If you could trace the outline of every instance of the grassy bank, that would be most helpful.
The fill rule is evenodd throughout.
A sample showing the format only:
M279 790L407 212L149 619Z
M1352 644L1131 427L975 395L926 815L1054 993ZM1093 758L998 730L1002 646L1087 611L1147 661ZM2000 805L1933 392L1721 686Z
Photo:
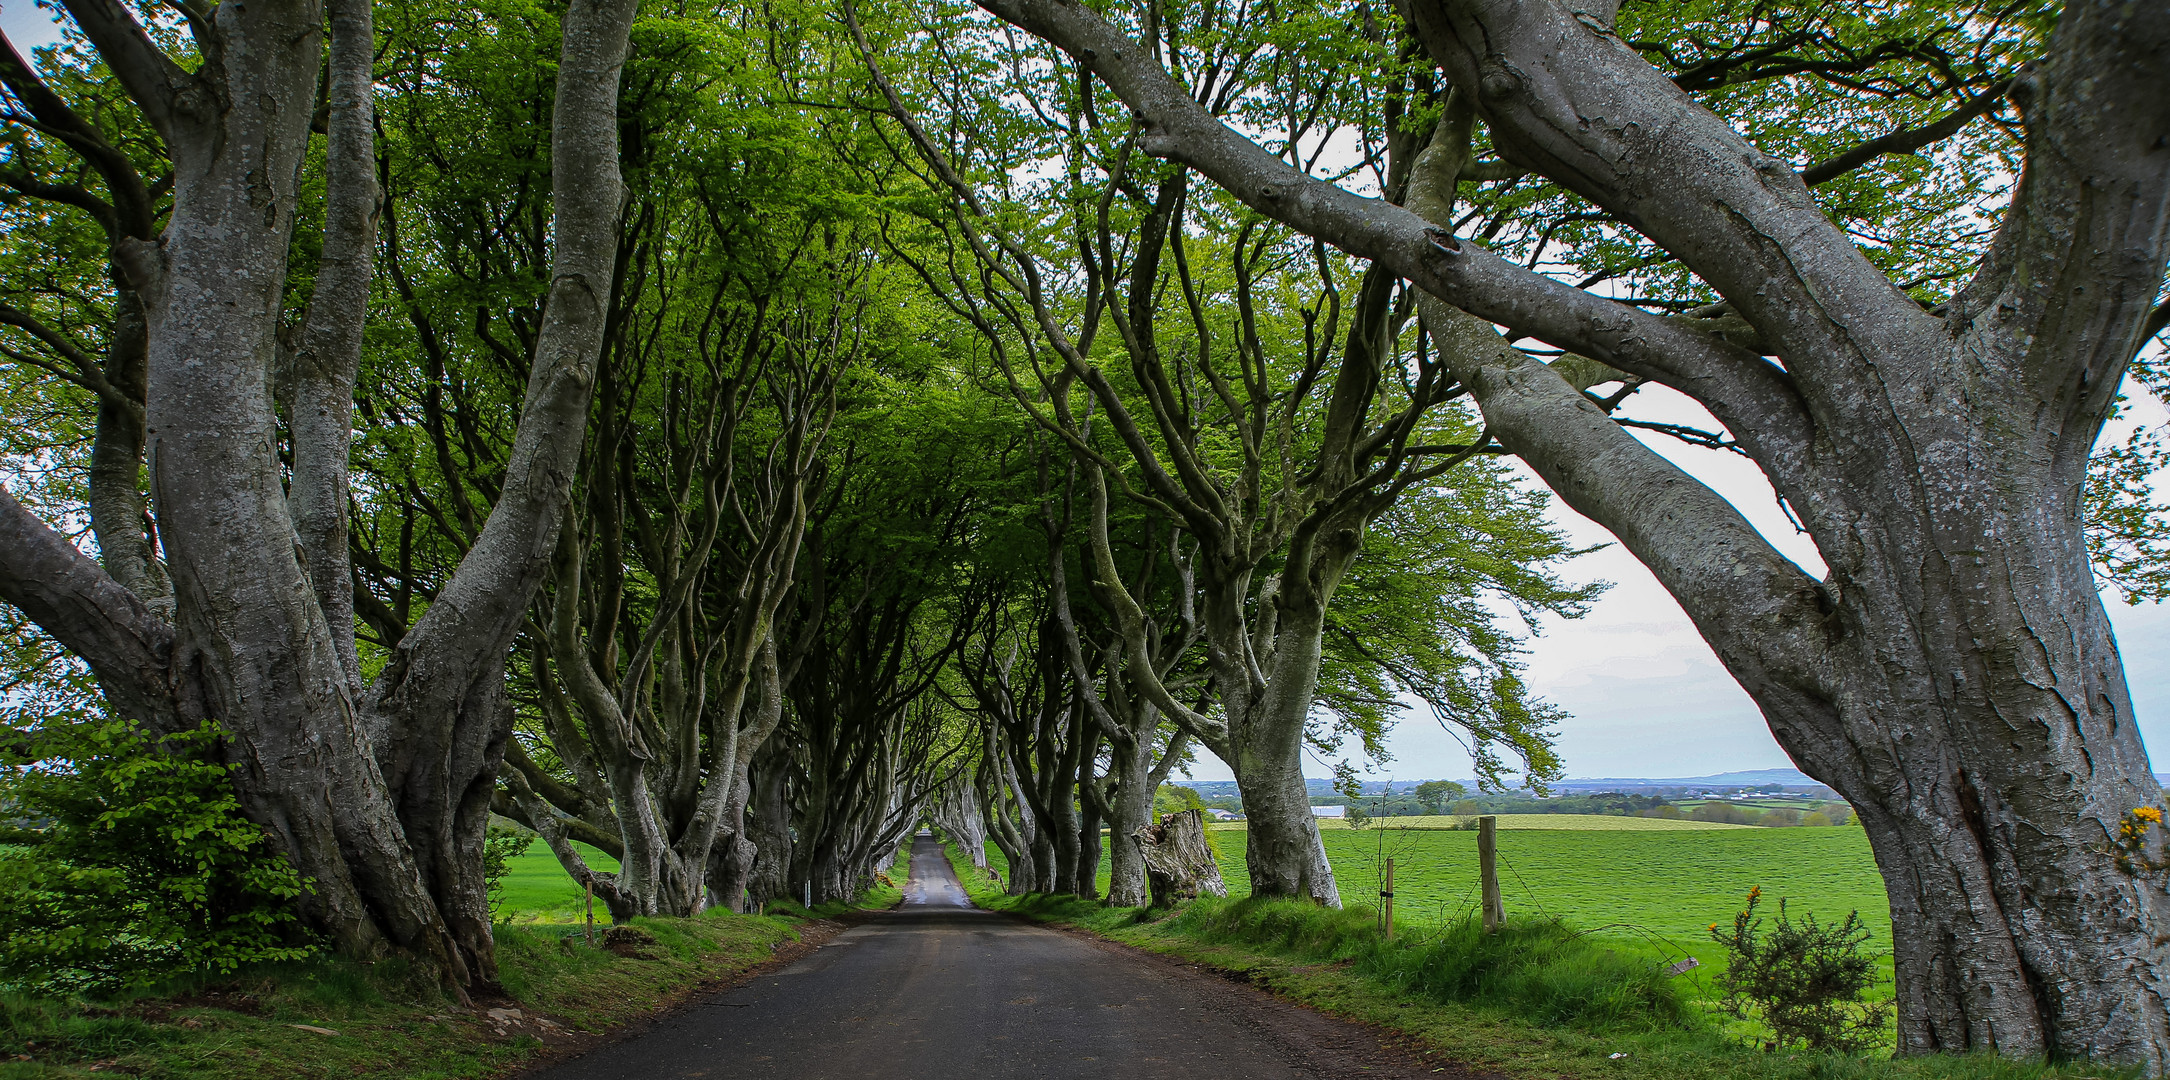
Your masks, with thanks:
M1892 1059L1800 1052L1768 1053L1752 1048L1696 1003L1693 987L1664 976L1654 962L1553 919L1523 916L1489 939L1462 919L1385 941L1364 905L1335 912L1296 901L1199 900L1174 914L1115 908L1073 898L1011 897L951 849L952 860L976 904L1086 930L1129 945L1224 970L1245 981L1333 1014L1394 1029L1418 1041L1430 1057L1518 1078L1600 1077L1624 1080L2099 1080L2136 1075L2097 1067L2030 1065L1984 1056Z
M43 1080L123 1073L161 1080L444 1080L502 1075L544 1055L593 1042L614 1026L648 1017L710 984L743 973L798 937L808 918L894 905L901 897L895 883L879 883L854 904L832 904L810 911L782 902L757 917L714 912L693 918L638 919L614 936L605 923L592 947L578 925L499 925L496 953L506 1000L481 1001L464 1010L401 961L362 964L331 957L248 970L219 980L185 980L137 994L97 1001L42 999L0 995L0 1080Z

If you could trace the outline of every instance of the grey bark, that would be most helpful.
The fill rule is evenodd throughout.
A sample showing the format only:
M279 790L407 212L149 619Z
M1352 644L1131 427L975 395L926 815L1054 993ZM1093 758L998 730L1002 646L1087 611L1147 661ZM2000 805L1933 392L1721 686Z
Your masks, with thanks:
M2014 1056L2075 1055L2163 1070L2170 1059L2163 892L2120 875L2103 851L2122 811L2158 800L2080 534L2078 490L2087 457L2159 289L2170 230L2169 10L2077 2L2062 14L2046 63L2014 85L2028 124L2028 165L2004 225L1975 278L1942 310L1924 311L1882 277L1808 199L1801 179L1701 110L1609 33L1550 1L1456 0L1408 5L1408 22L1461 94L1471 97L1503 151L1639 228L1715 286L1751 329L1750 348L1520 272L1422 220L1295 175L1188 103L1143 52L1082 10L1035 0L985 0L984 6L1082 56L1161 135L1151 148L1197 166L1254 207L1394 268L1436 296L1427 321L1497 432L1569 503L1613 530L1677 598L1801 767L1858 805L1892 900L1902 1051L1991 1049ZM1792 568L1711 493L1630 440L1587 396L1499 339L1492 322L1690 393L1726 424L1799 517L1832 570L1820 583Z
M189 678L145 678L141 652L123 646L152 638L135 610L79 564L68 564L65 589L10 588L5 598L46 605L42 619L79 642L120 705L176 693L170 714L200 710L220 723L245 810L268 829L313 889L302 901L307 917L345 953L367 959L395 949L415 955L460 985L495 979L479 851L511 711L503 698L502 658L550 551L594 362L597 242L606 271L618 200L614 119L617 74L635 4L574 4L568 12L555 122L558 272L502 498L468 557L362 700L310 573L278 463L271 380L288 246L316 89L323 9L313 3L225 4L190 22L205 63L193 73L172 64L119 4L82 0L69 10L171 151L174 164L173 210L159 242L120 244L117 260L147 305L146 414L153 497L177 596L169 667ZM333 29L340 38L337 168L353 167L368 84L367 14L344 5ZM53 558L50 532L19 524L0 549L0 582L15 582ZM323 313L327 331L348 342L360 313L351 262ZM360 181L350 176L336 207L341 214L369 203ZM349 259L365 257L352 234L340 240Z
M746 886L750 911L761 911L770 901L786 897L793 856L789 795L790 755L788 748L771 743L756 756L749 771L751 790L749 801L747 836L754 846L755 856Z
M354 396L374 265L377 212L373 61L375 44L373 14L368 0L328 0L332 30L328 50L325 236L315 285L292 358L287 409L291 441L291 473L287 500L305 568L332 635L351 695L359 696L362 679L355 638L354 580L348 553L349 464Z

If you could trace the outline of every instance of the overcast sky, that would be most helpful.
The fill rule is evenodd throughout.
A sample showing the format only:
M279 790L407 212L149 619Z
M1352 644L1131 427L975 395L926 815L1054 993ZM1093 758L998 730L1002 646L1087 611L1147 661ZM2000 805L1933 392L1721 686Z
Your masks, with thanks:
M27 54L31 48L58 42L54 13L39 8L29 0L0 0L0 27L19 51Z
M1637 560L1615 545L1575 561L1569 573L1577 581L1606 580L1613 586L1582 620L1545 619L1529 650L1528 681L1536 693L1564 707L1573 716L1559 730L1558 746L1570 777L1671 777L1790 765L1748 698L1728 676L1679 608ZM2150 604L2134 608L2107 597L2143 735L2151 746L2170 745L2170 608ZM1660 435L1637 434L1729 499L1790 557L1820 577L1824 570L1812 547L1788 526L1758 470L1739 456L1681 446ZM1422 711L1411 711L1388 741L1394 760L1375 767L1373 777L1398 779L1467 778L1472 770L1462 746ZM0 0L0 27L22 51L58 40L52 14L25 0ZM1647 388L1636 396L1635 416L1716 427L1698 406L1667 389ZM1557 504L1552 513L1579 545L1612 543L1609 532ZM1193 772L1193 779L1229 779L1227 767L1207 754ZM2161 421L2164 411L2151 400L2142 403L2140 418ZM1312 776L1328 775L1325 761L1310 759L1305 770Z

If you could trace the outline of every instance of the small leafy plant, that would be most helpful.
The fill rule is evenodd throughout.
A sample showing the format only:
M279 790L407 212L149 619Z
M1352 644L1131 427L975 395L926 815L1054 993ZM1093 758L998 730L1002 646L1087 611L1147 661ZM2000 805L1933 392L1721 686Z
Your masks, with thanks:
M1795 920L1788 916L1784 897L1769 928L1757 914L1762 892L1754 887L1730 928L1711 925L1711 937L1727 949L1729 963L1717 980L1722 1011L1738 1019L1760 1022L1774 1034L1766 1049L1796 1048L1860 1053L1883 1043L1894 1006L1890 1000L1868 1001L1865 994L1879 982L1876 967L1881 954L1863 949L1871 934L1854 911L1837 925L1820 924L1811 914Z
M261 827L243 817L225 766L217 760L218 730L208 721L195 730L155 740L129 722L94 718L58 717L11 747L0 793L11 821L10 848L0 855L0 978L15 988L45 992L108 991L184 973L229 973L245 963L300 958L316 948L300 929L293 903L307 888Z
M2156 807L2142 806L2128 811L2122 816L2109 851L2117 868L2126 875L2138 878L2152 878L2170 873L2170 851L2150 852L2149 831L2163 822L2163 811Z

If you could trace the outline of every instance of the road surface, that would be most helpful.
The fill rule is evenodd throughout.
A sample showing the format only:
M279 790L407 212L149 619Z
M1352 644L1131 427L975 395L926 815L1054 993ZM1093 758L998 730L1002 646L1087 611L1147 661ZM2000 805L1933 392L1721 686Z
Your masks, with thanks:
M645 1033L534 1073L530 1080L643 1080L773 1078L777 1080L971 1080L1181 1077L1185 1080L1286 1080L1314 1077L1436 1077L1435 1067L1387 1045L1369 1028L1337 1021L1171 961L971 907L938 843L923 836L916 841L903 904L831 939L812 954L783 969L670 1015Z

